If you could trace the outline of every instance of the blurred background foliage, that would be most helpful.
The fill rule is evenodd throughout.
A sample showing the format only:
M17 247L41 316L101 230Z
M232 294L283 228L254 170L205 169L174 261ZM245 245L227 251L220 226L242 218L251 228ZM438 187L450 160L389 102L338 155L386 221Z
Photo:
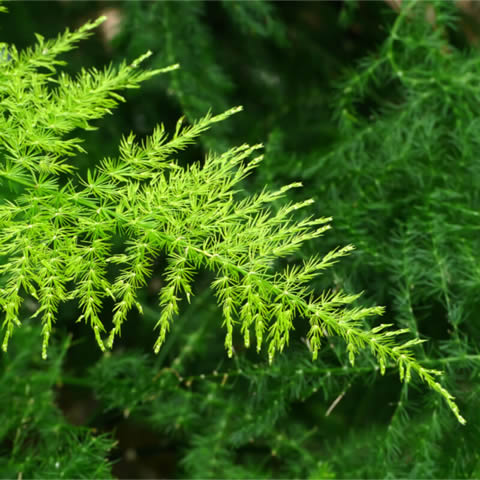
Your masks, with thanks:
M66 1L9 2L10 13L1 17L2 40L23 48L34 42L34 31L49 38L101 15L109 17L95 35L67 57L67 72L132 59L151 49L150 67L181 63L180 69L145 83L140 90L130 91L114 115L97 122L98 130L82 134L88 154L77 156L76 165L80 170L95 166L103 157L116 155L120 137L132 131L140 138L150 133L158 122L171 128L182 114L191 121L211 110L216 114L236 105L244 105L244 112L215 127L180 159L186 164L203 156L208 150L220 151L245 142L265 144L265 160L243 186L250 193L300 180L305 187L291 194L291 200L314 198L311 214L334 217L333 229L303 250L306 256L353 242L358 249L327 273L316 287L365 292L360 303L388 307L383 322L409 328L412 335L429 340L415 351L426 365L445 370L444 384L454 393L469 424L461 428L438 397L415 382L402 386L395 375L380 376L367 351L353 367L349 366L341 339L328 337L319 361L311 362L304 330L299 326L288 350L269 367L265 358L245 349L239 337L234 357L227 360L220 329L221 315L208 286L208 274L197 279L195 301L184 307L159 355L154 357L152 328L158 317L156 294L161 286L162 259L157 262L154 275L143 293L144 318L132 312L114 352L101 355L86 326L75 324L76 305L62 306L56 331L56 351L43 363L33 321L24 327L0 362L0 478L322 478L479 478L480 472L479 294L480 280L478 231L480 171L480 106L479 9L475 2L387 2L151 1Z

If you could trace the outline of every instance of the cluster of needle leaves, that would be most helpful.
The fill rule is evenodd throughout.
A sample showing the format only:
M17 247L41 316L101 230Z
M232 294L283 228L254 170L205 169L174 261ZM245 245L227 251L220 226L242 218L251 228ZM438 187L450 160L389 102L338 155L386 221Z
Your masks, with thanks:
M80 139L71 135L75 129L93 130L91 122L105 115L123 99L118 90L133 88L155 75L175 69L178 65L156 70L140 70L139 65L149 54L115 68L83 70L74 78L56 69L65 62L57 59L102 22L103 17L72 32L68 31L49 41L38 35L35 46L22 51L7 43L1 45L3 53L0 74L0 186L12 191L0 207L0 254L5 258L0 268L1 281L0 304L3 311L4 351L16 328L22 328L22 303L27 297L36 303L35 317L42 325L44 359L61 303L76 300L81 312L78 320L90 324L100 349L111 348L132 308L142 309L137 296L150 277L154 260L161 255L168 261L158 299L160 309L154 350L158 353L179 310L179 303L192 297L192 281L199 269L212 272L212 285L226 330L225 346L230 357L234 352L234 334L238 329L247 348L254 338L258 352L266 342L269 362L288 345L295 323L308 322L307 344L315 360L326 336L343 337L352 366L359 351L368 348L377 360L382 375L389 364L397 365L401 381L408 382L413 373L443 397L459 421L464 423L451 394L435 379L441 372L423 366L415 359L412 348L424 341L417 336L403 343L397 338L409 329L392 330L387 323L368 330L363 326L366 318L381 315L384 308L351 306L360 296L339 291L314 292L310 283L354 247L349 245L281 268L279 261L297 252L303 243L321 236L329 227L330 217L296 219L298 209L310 206L311 200L289 203L276 210L268 208L301 183L295 182L274 191L265 190L243 198L238 193L240 182L261 162L260 145L240 145L221 154L211 153L203 160L183 168L175 157L214 124L241 110L237 107L217 115L208 114L190 125L179 120L172 136L161 125L140 142L132 133L121 139L117 158L103 158L95 169L77 173L73 158L83 150ZM108 332L101 317L106 296L114 303L113 323ZM113 248L120 241L123 246L120 253Z

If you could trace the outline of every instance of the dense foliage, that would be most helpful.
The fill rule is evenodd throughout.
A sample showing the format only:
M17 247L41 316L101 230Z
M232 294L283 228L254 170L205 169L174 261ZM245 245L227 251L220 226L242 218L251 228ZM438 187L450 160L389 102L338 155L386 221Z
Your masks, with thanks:
M2 192L0 240L4 350L0 365L0 403L5 420L0 433L0 476L5 477L89 477L284 478L474 477L480 475L479 414L477 292L480 285L477 230L478 204L478 56L471 31L476 19L448 3L404 2L398 12L382 2L317 3L224 2L196 2L56 3L9 5L9 16L26 29L26 36L3 20L8 43L1 44L0 97L0 143ZM63 62L57 58L98 27L103 34ZM134 88L148 79L110 119L98 120L124 100L117 91ZM102 14L122 20L113 39L107 22L85 22ZM75 30L46 41L43 36L56 36L62 15ZM267 358L247 348L255 340L258 352L266 343ZM19 51L31 42L32 31L41 32L34 47ZM45 16L45 7L57 9L59 16ZM263 141L266 155L255 157ZM100 350L90 337L92 327Z

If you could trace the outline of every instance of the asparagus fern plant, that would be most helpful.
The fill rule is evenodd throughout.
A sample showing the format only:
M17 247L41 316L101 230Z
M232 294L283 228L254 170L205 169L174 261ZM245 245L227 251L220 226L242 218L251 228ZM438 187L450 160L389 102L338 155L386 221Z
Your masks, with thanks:
M405 328L395 330L383 323L369 330L363 327L365 319L383 314L383 307L352 307L359 295L336 291L314 292L311 282L354 248L350 245L282 268L280 260L295 253L308 240L319 237L330 228L330 217L295 219L298 209L310 207L312 199L287 204L275 211L269 208L291 189L302 186L297 181L275 191L265 190L242 199L239 184L261 161L261 145L240 145L221 154L209 153L204 160L183 168L175 156L209 128L241 110L240 106L187 124L180 118L172 135L168 135L164 126L157 126L147 138L138 141L132 133L121 139L118 156L101 160L96 168L85 172L75 170L74 156L83 151L80 138L72 135L75 129L93 130L92 121L99 119L125 99L117 91L137 87L150 77L176 69L179 65L153 70L141 70L140 65L151 53L114 68L84 70L75 78L57 70L64 62L57 57L70 50L105 19L100 18L72 32L68 31L50 41L37 34L37 45L22 51L7 43L1 45L3 53L0 74L0 121L1 183L11 192L0 207L0 251L2 255L0 304L4 312L2 348L5 352L15 330L22 327L22 302L28 297L34 299L38 307L33 315L42 324L42 356L47 359L47 350L61 303L76 300L82 312L77 320L89 323L101 350L112 348L132 307L142 311L137 295L149 278L155 258L165 256L168 261L158 301L162 311L156 324L155 353L159 351L173 325L182 298L189 302L193 295L192 280L199 269L213 272L211 285L222 313L222 325L226 330L225 347L230 357L234 352L234 335L240 333L247 348L253 336L258 352L266 342L269 361L286 347L295 324L308 322L307 344L315 360L325 338L333 335L343 337L352 366L359 351L367 347L378 362L382 375L389 366L395 365L403 382L408 382L414 373L445 400L459 422L465 423L451 394L437 381L441 372L422 365L415 357L412 349L424 341L417 336L403 342L398 338L409 331ZM101 317L106 297L114 302L113 323L108 330Z

